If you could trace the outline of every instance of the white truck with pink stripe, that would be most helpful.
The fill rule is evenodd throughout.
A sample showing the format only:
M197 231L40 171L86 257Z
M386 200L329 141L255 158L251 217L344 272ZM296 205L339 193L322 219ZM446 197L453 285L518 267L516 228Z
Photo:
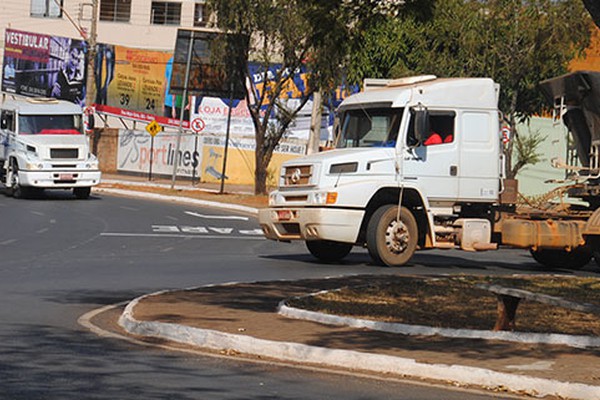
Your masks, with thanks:
M76 197L82 199L88 198L92 187L100 183L101 175L97 158L90 151L89 140L84 131L84 117L81 107L66 101L43 98L27 98L25 99L6 99L0 109L0 182L4 184L6 194L17 198L39 193L46 189L61 189L72 190Z

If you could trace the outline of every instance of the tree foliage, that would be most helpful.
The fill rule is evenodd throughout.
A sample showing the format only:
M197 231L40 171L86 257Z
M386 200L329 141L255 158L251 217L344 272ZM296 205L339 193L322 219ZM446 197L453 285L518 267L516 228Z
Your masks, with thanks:
M436 2L432 18L423 22L413 16L405 16L400 20L396 17L389 17L385 23L365 30L360 47L353 52L350 75L356 83L366 76L391 78L423 73L447 77L477 76L490 77L501 85L499 106L512 130L512 136L518 139L517 124L542 111L544 107L543 99L536 86L542 80L566 73L569 62L586 48L589 43L591 25L589 17L581 2L565 0L441 0ZM511 159L516 140L508 143L506 150L508 165L519 167L509 169L509 177L513 177L523 165L520 158L516 165ZM536 143L524 141L529 146Z
M363 38L361 34L365 27L375 27L387 17L397 18L409 14L418 19L424 19L431 15L433 0L208 0L207 4L215 16L217 27L223 31L250 36L250 48L237 47L239 52L244 52L247 59L261 65L262 82L269 83L259 90L248 68L241 66L236 76L249 82L251 86L247 96L248 107L254 124L256 144L255 159L255 193L266 193L267 168L276 147L300 109L305 105L314 91L332 89L340 82L348 62L348 54L354 51ZM294 72L304 66L310 72L308 82L300 98L292 102L285 100L285 93ZM404 54L407 48L402 48L400 52L388 55L387 62ZM273 64L278 64L279 68L276 74L270 76L268 71ZM235 43L229 43L228 47L235 48Z
M319 88L332 85L339 78L339 59L345 54L346 36L346 26L339 13L333 12L340 0L209 0L208 4L215 16L219 28L224 31L249 36L251 45L247 48L238 47L247 60L260 66L254 76L246 64L241 66L236 76L250 84L246 99L255 130L256 149L255 154L255 193L266 193L267 169L275 149L299 111L308 101L313 92ZM296 71L303 67L315 72L311 74L299 98L289 102L286 95ZM274 70L273 65L279 66Z

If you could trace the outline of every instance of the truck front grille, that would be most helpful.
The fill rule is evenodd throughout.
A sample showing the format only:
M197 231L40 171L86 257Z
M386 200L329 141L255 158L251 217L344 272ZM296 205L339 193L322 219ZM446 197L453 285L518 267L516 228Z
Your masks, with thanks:
M50 149L50 155L51 159L78 159L78 149L76 148L71 148L67 149L61 148L52 148L54 149Z
M294 166L286 167L284 171L283 180L283 186L307 186L311 184L312 170L312 165L305 165L303 166Z

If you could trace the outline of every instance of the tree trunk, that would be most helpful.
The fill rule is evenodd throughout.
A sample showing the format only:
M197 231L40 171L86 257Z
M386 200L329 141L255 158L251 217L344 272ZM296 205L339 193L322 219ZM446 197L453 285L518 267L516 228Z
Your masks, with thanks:
M498 295L498 313L496 323L493 330L496 331L514 331L516 324L515 320L516 318L516 313L520 300L520 298L508 295Z
M260 153L257 151L254 153L256 154L255 161L256 159L255 172L255 181L254 194L258 195L268 194L267 185L267 173L268 161L265 166L265 163Z
M313 104L311 118L310 135L308 144L306 154L311 154L319 152L320 135L321 131L322 111L322 100L321 91L315 91L313 94Z

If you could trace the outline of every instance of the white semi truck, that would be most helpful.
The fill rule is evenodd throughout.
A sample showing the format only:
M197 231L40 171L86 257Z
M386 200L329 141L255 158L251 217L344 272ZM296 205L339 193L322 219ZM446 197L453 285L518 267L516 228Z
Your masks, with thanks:
M582 206L560 202L541 207L516 208L517 196L516 182L506 179L498 107L499 87L489 78L440 79L434 76L419 76L391 81L384 87L367 90L349 97L339 107L336 149L288 161L282 166L278 189L269 195L269 207L259 211L259 221L266 237L278 241L304 240L310 253L319 259L331 262L343 259L354 246L365 246L376 264L399 266L408 263L416 249L441 248L460 248L464 250L490 250L502 245L529 249L536 260L546 266L579 268L588 263L599 247L600 227L600 211L593 213L600 204L598 178L600 174L600 141L590 140L590 132L573 135L580 146L580 159L587 160L581 167L569 167L578 171L578 177L559 194L572 194L587 204ZM582 98L575 99L568 92L600 99L600 74L580 78L589 84L585 93L577 88L567 90L571 77L560 77L543 85L549 99L560 105L559 113L569 115L566 106L583 108ZM585 113L570 115L584 126L588 125ZM600 102L587 102L596 108ZM596 115L597 109L586 116Z
M0 108L0 180L5 186L5 193L16 197L21 197L48 189L72 189L75 196L81 199L88 198L92 187L100 183L101 175L97 158L90 151L89 141L84 132L84 118L81 107L67 101L43 98L26 98L22 99L6 99Z

